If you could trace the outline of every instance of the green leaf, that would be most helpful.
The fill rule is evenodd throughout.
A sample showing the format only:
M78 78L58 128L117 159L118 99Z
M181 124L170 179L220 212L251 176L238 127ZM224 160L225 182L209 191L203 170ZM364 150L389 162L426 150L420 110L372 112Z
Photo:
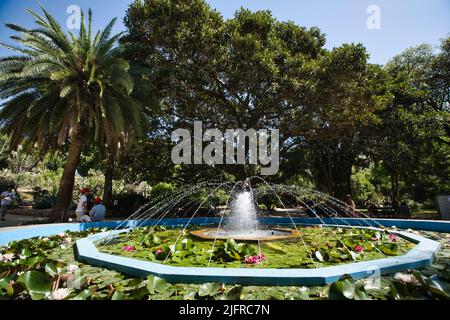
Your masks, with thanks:
M41 256L35 256L37 257L32 257L22 261L21 262L22 265L26 265L30 267L32 267L36 265L45 260L45 258Z
M57 275L58 273L57 267L52 263L47 263L45 266L45 270L47 273L48 274L53 277Z
M150 275L147 278L147 288L150 294L155 294L156 292L161 293L168 289L171 286L165 280L156 276Z
M398 245L395 243L383 243L379 245L378 244L378 249L387 255L397 255L398 253Z
M93 293L92 292L90 289L86 289L82 291L77 295L70 300L86 300L90 297L91 297Z
M282 254L286 253L286 250L284 249L280 246L276 244L270 242L266 242L265 245L274 251L278 253L282 253Z
M31 252L29 249L30 248L24 248L21 250L20 257L21 258L23 259L28 257L31 256L32 253Z
M120 291L115 291L111 298L111 300L126 300L126 294L124 292Z
M50 293L51 289L51 281L45 273L38 271L27 271L19 276L16 282L23 284L27 290L33 300L39 300L44 299L46 295Z
M10 276L0 279L0 296L5 295L9 296L13 296L14 294L14 288L12 282L10 282L14 280L14 277L15 276L11 275Z
M193 291L189 292L190 293L184 295L183 298L185 300L195 300L197 293L197 291Z
M355 284L352 279L345 275L342 279L337 281L332 284L331 285L329 289L329 299L336 300L349 299L353 299L355 294Z
M211 296L218 294L222 286L220 283L205 283L200 286L199 289L198 293L200 297Z
M450 284L447 283L441 280L438 276L435 275L425 281L429 290L435 295L439 297L446 298L450 298Z
M400 300L401 298L400 294L396 286L396 285L397 284L391 283L389 287L390 287L390 298L394 299L395 300Z
M221 295L220 300L240 300L243 289L244 288L240 285L235 285L230 288L226 289L223 295Z

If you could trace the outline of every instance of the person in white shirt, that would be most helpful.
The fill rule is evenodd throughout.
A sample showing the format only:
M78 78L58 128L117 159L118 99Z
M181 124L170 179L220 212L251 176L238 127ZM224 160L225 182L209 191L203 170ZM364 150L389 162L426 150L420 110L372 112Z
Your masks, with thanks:
M6 214L8 209L10 208L13 201L14 199L15 201L15 194L16 193L12 192L12 187L8 187L7 191L5 191L0 194L1 204L0 211L1 221L3 221L6 219L4 218Z
M87 204L87 197L90 191L89 189L85 188L84 188L80 190L80 195L75 213L78 221L82 221L83 220L83 216L87 214L88 213Z
M103 204L102 202L102 198L98 197L96 197L94 201L94 205L90 211L88 216L87 214L83 215L81 219L80 218L80 222L98 222L103 221L106 212L106 208Z

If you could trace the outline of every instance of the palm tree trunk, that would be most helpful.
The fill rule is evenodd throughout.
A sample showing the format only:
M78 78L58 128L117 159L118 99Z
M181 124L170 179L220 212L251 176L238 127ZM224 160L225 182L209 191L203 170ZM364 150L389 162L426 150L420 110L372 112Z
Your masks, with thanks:
M57 197L50 216L51 221L59 221L66 222L69 218L69 211L72 198L75 174L79 161L84 142L85 131L82 125L79 124L74 131L70 145L68 155L64 169L63 174L61 178Z
M107 160L107 162L105 167L105 171L104 175L105 175L104 189L103 198L103 202L105 206L110 207L112 199L112 195L114 170L114 159L112 154L110 154Z

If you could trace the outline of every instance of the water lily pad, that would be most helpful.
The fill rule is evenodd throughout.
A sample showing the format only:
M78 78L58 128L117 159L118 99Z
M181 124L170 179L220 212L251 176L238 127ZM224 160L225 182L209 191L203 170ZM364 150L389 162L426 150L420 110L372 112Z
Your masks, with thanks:
M163 292L169 288L170 286L165 280L156 276L151 275L147 277L147 288L150 294L160 293Z
M218 294L222 286L220 283L207 283L200 285L198 293L200 297L211 296Z
M347 277L344 276L342 279L337 281L332 284L331 285L329 289L329 299L335 300L348 299L353 299L355 294L355 284L352 280L351 278Z
M28 271L18 276L17 282L23 284L26 288L28 292L33 300L40 300L45 298L45 296L49 294L51 290L51 281L45 273L37 271Z
M54 276L58 274L58 271L56 266L54 265L56 264L51 263L47 263L44 268L47 273L48 274L53 277Z

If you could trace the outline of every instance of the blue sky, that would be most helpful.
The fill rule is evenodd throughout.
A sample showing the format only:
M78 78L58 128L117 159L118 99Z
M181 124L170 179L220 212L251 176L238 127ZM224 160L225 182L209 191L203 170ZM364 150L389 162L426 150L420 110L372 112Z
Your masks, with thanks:
M442 37L450 36L450 0L334 0L206 0L209 4L220 12L226 18L232 17L235 11L241 7L248 8L252 10L270 10L277 19L284 21L291 20L306 27L317 26L327 35L327 42L326 47L330 49L343 43L359 42L364 44L371 56L370 62L384 64L388 59L409 47L424 43L429 43L437 47ZM96 30L105 26L112 17L120 18L115 28L116 32L124 30L122 19L128 5L133 0L41 0L40 2L65 26L69 14L65 12L70 5L77 5L86 11L90 6L94 13L94 26ZM0 42L12 43L8 38L11 34L3 23L11 22L22 25L31 26L34 20L25 12L25 8L37 9L37 3L33 0L0 0ZM381 29L367 29L366 22L370 15L366 11L370 5L376 5L380 8ZM11 55L10 51L0 47L0 56Z

